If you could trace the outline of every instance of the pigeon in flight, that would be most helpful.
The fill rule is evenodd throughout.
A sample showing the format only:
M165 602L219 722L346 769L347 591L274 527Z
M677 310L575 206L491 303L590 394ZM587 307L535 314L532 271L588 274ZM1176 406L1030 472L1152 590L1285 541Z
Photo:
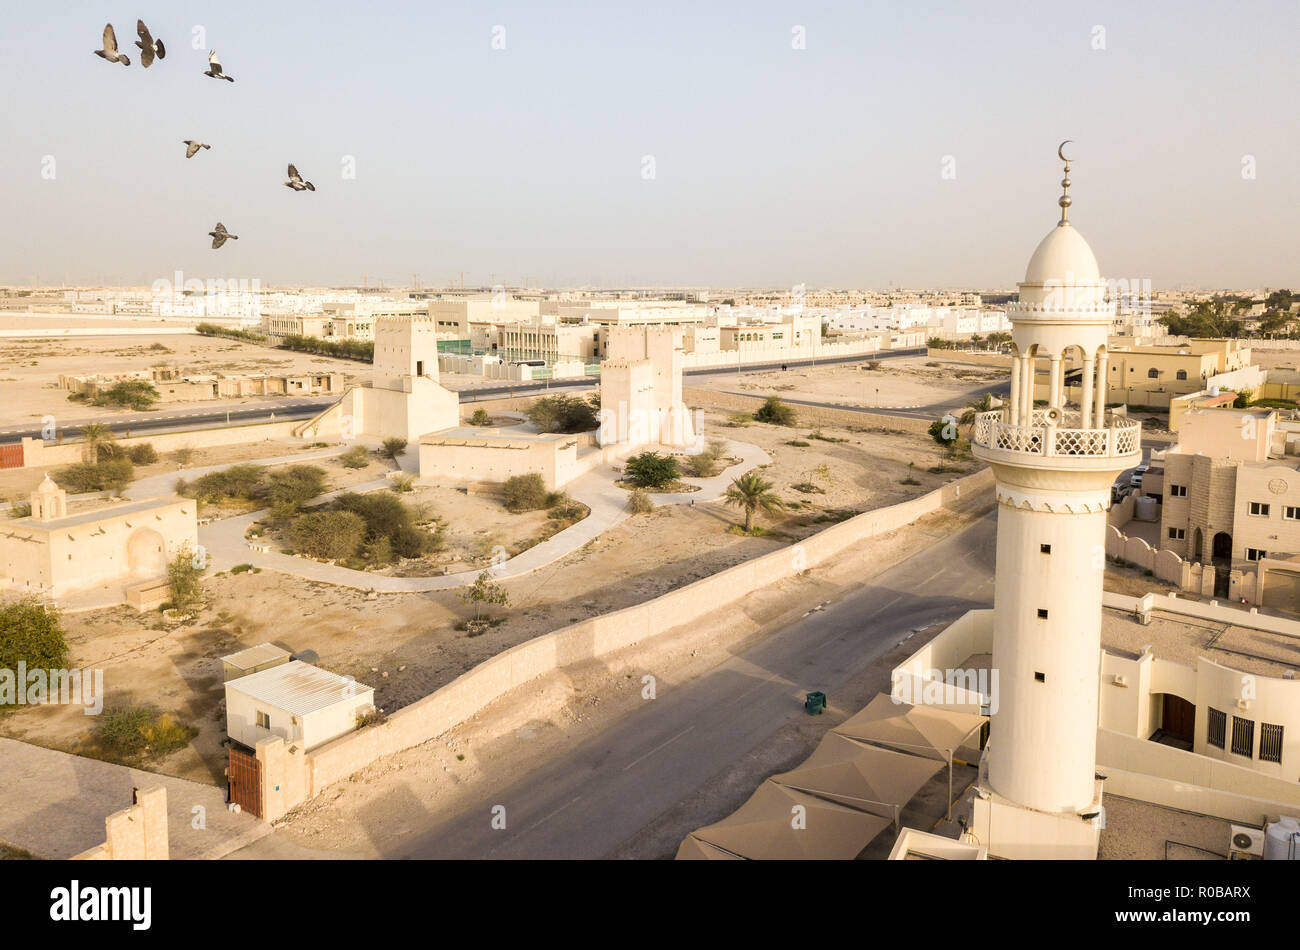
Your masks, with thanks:
M303 190L315 191L314 185L309 181L304 181L299 173L293 164L288 164L288 171L289 180L283 183L285 186L297 191L305 191Z
M161 40L155 41L142 20L137 20L137 32L140 38L135 44L141 51L141 63L144 68L148 68L154 61L155 55L159 59L165 58L166 52L164 44Z
M204 72L204 75L214 78L220 79L224 79L233 83L234 79L230 76L223 73L221 64L218 58L216 50L209 51L209 69Z
M109 62L120 63L126 66L130 66L130 59L124 54L119 52L115 35L112 25L110 23L105 26L103 34L103 49L93 51L95 55L99 56Z
M238 240L238 236L229 233L220 221L215 225L215 229L208 234L213 238L212 247L214 249L220 248L228 239Z
M210 149L210 145L191 140L184 140L183 144L187 145L186 158L191 158L197 153L199 149Z

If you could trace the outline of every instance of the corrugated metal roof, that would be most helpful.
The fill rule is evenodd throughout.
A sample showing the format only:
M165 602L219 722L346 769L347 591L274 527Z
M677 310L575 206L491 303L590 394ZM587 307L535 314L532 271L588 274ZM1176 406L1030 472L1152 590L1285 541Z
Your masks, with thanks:
M297 715L305 715L341 702L350 701L359 695L373 694L373 688L300 661L291 662L226 682L226 691L234 691L278 709Z
M282 656L286 657L291 656L289 652L269 642L265 642L255 646L221 658L223 663L228 663L240 669L249 669Z

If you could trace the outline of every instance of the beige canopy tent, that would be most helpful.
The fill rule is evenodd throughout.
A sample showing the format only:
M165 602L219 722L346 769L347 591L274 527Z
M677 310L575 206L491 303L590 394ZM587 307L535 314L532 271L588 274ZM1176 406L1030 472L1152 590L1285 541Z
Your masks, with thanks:
M691 834L686 837L680 846L676 855L676 860L743 860L740 856L724 850L701 840Z
M772 777L771 781L796 790L814 794L854 808L897 819L899 809L909 801L923 785L944 766L941 761L863 744L833 732L827 734L815 752L799 768Z
M741 857L754 860L853 859L883 830L891 824L891 820L826 801L767 780L743 806L723 821L697 830L692 836L701 842Z
M987 718L978 714L952 711L930 706L917 706L896 702L887 694L879 694L869 705L846 721L832 729L833 733L851 738L947 760Z
M947 710L932 706L918 706L897 702L889 695L879 694L868 706L832 730L834 734L909 751L919 755L937 758L948 763L948 818L951 819L953 755L986 720L983 715Z

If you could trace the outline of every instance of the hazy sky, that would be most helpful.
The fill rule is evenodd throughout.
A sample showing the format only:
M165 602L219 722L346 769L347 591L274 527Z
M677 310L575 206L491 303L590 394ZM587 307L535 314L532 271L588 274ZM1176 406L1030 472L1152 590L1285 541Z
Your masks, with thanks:
M1012 286L1058 213L1058 141L1072 138L1073 219L1109 276L1151 280L1155 287L1300 285L1300 131L1296 103L1300 88L1300 3L1245 2L673 3L213 2L8 0L0 72L5 145L0 151L1 281L151 283L180 269L189 277L255 278L267 283L409 283L414 272L429 286L465 271L466 283L539 281L547 285ZM137 15L168 45L168 57L143 71L134 42ZM128 69L93 56L106 20L133 61ZM205 78L206 52L193 46L196 25L236 83ZM289 161L319 188L313 195L281 187ZM241 239L213 252L206 234L219 219ZM212 144L187 162L182 138ZM1243 179L1243 156L1254 156L1256 178ZM807 48L792 49L796 26L803 28ZM955 180L942 177L946 155L955 161ZM654 178L643 178L644 156L654 156ZM506 49L492 49L500 25Z

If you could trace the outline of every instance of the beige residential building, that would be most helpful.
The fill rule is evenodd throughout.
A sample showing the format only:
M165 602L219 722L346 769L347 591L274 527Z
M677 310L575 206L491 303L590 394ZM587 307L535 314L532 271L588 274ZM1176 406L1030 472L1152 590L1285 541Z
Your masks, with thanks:
M1160 545L1188 561L1214 566L1214 591L1217 595L1300 612L1300 457L1285 454L1284 434L1277 426L1277 414L1273 410L1192 409L1183 414L1179 443L1167 452L1158 481L1143 488L1158 489L1161 497Z

